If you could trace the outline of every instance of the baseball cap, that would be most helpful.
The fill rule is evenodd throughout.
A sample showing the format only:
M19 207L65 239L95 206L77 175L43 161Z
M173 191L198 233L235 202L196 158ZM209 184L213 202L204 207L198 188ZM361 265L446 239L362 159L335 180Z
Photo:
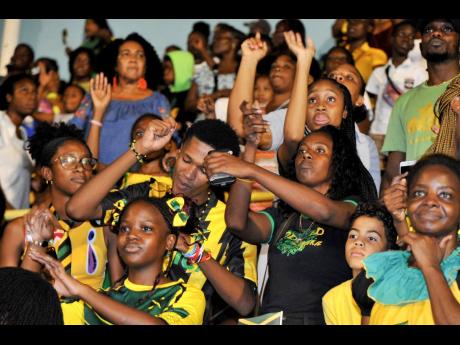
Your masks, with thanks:
M259 32L262 34L269 35L271 31L271 27L269 23L264 19L258 19L258 20L250 22L244 23L244 25L249 27L250 33L254 33Z

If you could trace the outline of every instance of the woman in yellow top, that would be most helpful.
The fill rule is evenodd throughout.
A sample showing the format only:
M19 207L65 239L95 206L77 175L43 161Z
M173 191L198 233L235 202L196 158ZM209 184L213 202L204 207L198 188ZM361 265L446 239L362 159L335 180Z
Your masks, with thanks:
M370 324L424 325L429 324L460 324L460 293L459 289L460 251L457 234L460 222L460 161L444 155L434 154L419 160L409 173L406 180L406 174L397 176L384 195L384 203L392 214L400 239L408 245L408 251L393 251L373 254L364 260L366 276L373 279L366 293L354 290L354 296L368 296L375 302L373 306L360 297L356 300L362 311L370 315ZM405 219L406 213L415 232L409 232Z
M362 260L374 253L392 249L398 249L396 242L397 233L393 224L393 220L391 215L384 206L377 202L368 202L359 204L354 213L350 219L351 226L345 246L345 257L348 264L352 270L353 279L362 271L363 267ZM352 278L328 291L324 296L322 300L325 320L327 325L360 325L362 322L361 312L352 295Z
M34 249L28 253L30 257L45 265L55 280L55 287L59 294L66 296L78 296L80 301L68 304L62 303L65 324L85 324L94 325L109 324L154 325L177 324L202 324L205 306L205 297L201 290L186 283L181 279L173 281L166 277L172 262L172 253L176 244L178 229L190 223L186 214L174 206L178 204L184 205L183 198L178 197L167 200L155 198L140 198L129 203L122 212L118 229L117 248L128 270L127 277L120 278L121 283L108 290L97 292L67 274L60 263L49 256Z
M111 232L108 227L104 227L93 222L85 221L80 223L72 221L66 214L65 207L71 196L87 181L92 177L97 161L92 157L89 149L82 138L83 133L75 127L63 123L52 125L43 122L37 127L36 134L29 140L28 149L32 157L40 168L42 176L46 179L51 195L51 204L44 204L27 215L11 222L6 228L0 246L0 267L9 266L18 266L33 271L40 271L41 265L22 254L34 246L44 252L48 246L53 247L57 257L62 263L68 272L81 281L96 289L102 287L106 273L107 261L109 257L109 270L113 282L122 275L122 269L115 245L116 235ZM45 228L33 231L35 215L45 213L54 225L54 229L50 230Z

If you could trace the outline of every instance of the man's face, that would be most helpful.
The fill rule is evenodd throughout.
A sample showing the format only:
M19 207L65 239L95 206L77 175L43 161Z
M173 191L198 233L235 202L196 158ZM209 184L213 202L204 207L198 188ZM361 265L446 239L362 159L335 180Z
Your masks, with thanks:
M30 115L36 110L38 103L37 88L33 82L27 79L16 82L13 88L13 95L7 95L7 99L9 103L9 108L15 111L22 116Z
M204 159L213 148L209 145L201 141L195 137L192 137L184 143L177 158L173 175L173 185L172 190L175 195L183 195L193 200L207 193L209 185L208 182L209 181L204 168Z
M392 38L393 46L393 50L400 55L407 56L409 52L413 49L414 45L414 41L416 34L415 28L411 25L402 25L394 34Z
M441 19L439 20L435 20L426 25L422 33L422 40L420 45L422 56L427 59L428 62L441 62L453 59L458 59L459 39L459 35L455 30L454 26L449 22Z

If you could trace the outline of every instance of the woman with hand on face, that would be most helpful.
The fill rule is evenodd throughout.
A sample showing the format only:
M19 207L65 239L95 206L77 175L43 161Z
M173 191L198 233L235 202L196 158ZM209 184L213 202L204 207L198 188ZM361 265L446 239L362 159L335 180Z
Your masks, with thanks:
M106 265L108 260L111 281L116 281L121 275L122 269L115 246L116 236L110 231L109 227L104 227L96 222L85 221L75 222L66 214L66 205L71 196L85 183L92 177L97 161L92 157L91 152L82 138L83 133L73 126L63 123L52 125L43 122L37 127L36 134L29 140L28 149L32 157L41 170L41 174L49 185L51 197L50 202L33 209L30 214L12 221L6 228L0 244L0 266L18 266L33 271L39 271L42 266L23 254L34 248L43 252L48 248L53 247L59 261L63 264L66 270L79 280L95 289L101 288L108 272Z
M245 120L246 148L243 159L233 157L228 154L215 152L209 154L205 160L205 169L209 176L218 173L228 173L238 178L231 188L225 215L227 226L234 234L251 243L270 243L268 255L269 276L260 312L265 313L283 311L284 319L283 324L324 324L321 297L332 287L351 278L351 272L344 259L344 251L349 219L355 208L359 199L372 200L376 198L376 192L372 182L351 144L343 132L331 126L326 126L308 134L300 143L295 160L291 166L292 181L274 174L253 164L256 148L266 125L262 119L249 114ZM284 202L278 207L273 207L259 213L248 212L251 189L251 184L254 180L278 196Z
M97 118L95 108L88 96L84 99L80 108L71 122L81 128L86 129L87 133L91 127L99 127L100 135L100 149L99 158L101 163L107 165L121 155L130 144L130 131L137 118L146 113L153 113L164 118L168 116L170 111L170 106L165 96L155 90L161 81L162 75L161 63L152 45L139 35L134 33L129 35L125 40L115 41L112 47L116 53L116 59L114 63L114 75L112 80L110 74L106 73L112 88L111 99L106 107L103 120Z
M441 324L460 324L460 293L459 289L460 251L458 244L458 232L460 224L460 163L453 158L439 154L433 154L419 160L407 175L400 175L395 178L391 186L385 191L384 198L385 205L392 214L401 242L407 245L407 250L373 254L363 261L365 272L356 278L357 284L354 288L354 295L363 315L370 316L369 324L407 324L412 325ZM406 215L414 230L410 232L406 219ZM365 283L366 277L371 278Z
M187 225L187 220L183 221L172 205L182 198L165 199L139 198L129 203L122 211L118 224L117 248L121 257L127 268L127 273L110 288L100 291L95 291L66 273L61 263L47 255L34 249L29 252L29 257L45 266L54 280L54 286L60 295L80 298L77 302L62 305L65 324L105 325L109 324L131 325L202 324L205 305L204 294L198 289L185 283L182 279L174 281L167 277L172 258L171 254L177 241L178 230Z

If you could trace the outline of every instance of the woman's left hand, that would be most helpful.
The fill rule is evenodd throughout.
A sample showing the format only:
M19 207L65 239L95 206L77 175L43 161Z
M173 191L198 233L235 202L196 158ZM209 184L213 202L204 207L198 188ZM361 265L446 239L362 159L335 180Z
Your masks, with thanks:
M436 238L411 232L409 232L400 238L404 243L408 244L408 248L413 254L420 269L432 268L439 269L440 263L447 255L446 249L451 241L456 242L456 234L451 234L445 237L438 242Z

